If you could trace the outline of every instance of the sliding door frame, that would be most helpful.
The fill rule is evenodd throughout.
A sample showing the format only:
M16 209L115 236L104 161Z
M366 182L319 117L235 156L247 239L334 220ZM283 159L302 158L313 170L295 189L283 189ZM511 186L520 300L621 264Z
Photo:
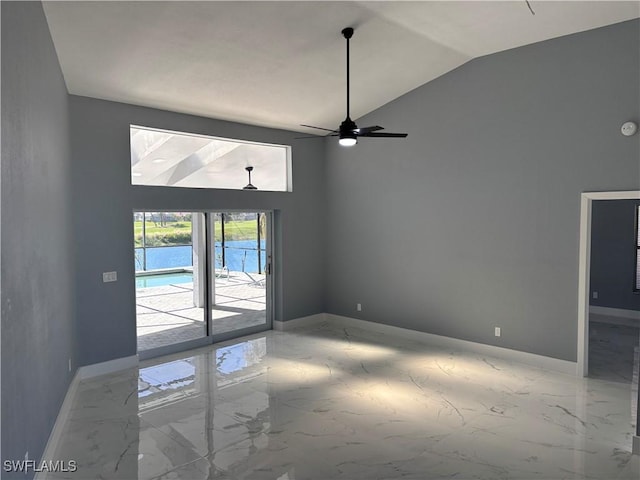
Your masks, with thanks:
M141 351L137 350L138 359L143 360L181 352L214 344L228 340L269 330L273 328L274 307L274 265L273 256L274 214L273 210L255 209L187 209L191 213L204 215L205 266L205 289L204 316L205 328L203 337L195 339ZM214 304L214 295L215 272L212 266L215 253L215 241L213 229L213 213L257 213L266 215L267 231L265 246L267 266L265 268L266 295L265 323L250 327L214 335L212 325L212 308ZM151 209L133 208L132 213L139 212L144 213L160 211L156 209ZM162 209L161 212L182 212L186 209ZM137 301L137 290L134 294L134 301ZM136 315L136 341L137 339L137 313Z

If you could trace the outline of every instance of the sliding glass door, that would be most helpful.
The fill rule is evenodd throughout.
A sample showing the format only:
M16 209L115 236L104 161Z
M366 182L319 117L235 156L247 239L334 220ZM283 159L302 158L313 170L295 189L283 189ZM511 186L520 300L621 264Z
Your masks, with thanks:
M138 351L153 350L206 337L206 299L194 286L198 285L197 271L193 270L198 263L197 250L203 242L198 236L196 225L203 222L204 214L197 212L134 212L134 237L136 282L136 312Z
M134 212L134 243L136 271L136 309L138 352L144 358L186 349L271 328L271 279L269 274L271 267L271 217L269 212L168 212Z
M213 254L210 270L214 272L214 280L211 284L211 333L216 338L227 338L241 334L249 333L271 327L271 317L269 313L271 305L269 292L271 288L270 273L271 266L270 243L270 216L264 212L243 212L215 212L211 216L212 243L210 247Z

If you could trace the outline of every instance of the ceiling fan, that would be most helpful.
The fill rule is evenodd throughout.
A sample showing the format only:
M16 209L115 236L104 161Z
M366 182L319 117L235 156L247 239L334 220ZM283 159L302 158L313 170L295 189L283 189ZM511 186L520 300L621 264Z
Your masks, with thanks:
M380 126L373 126L358 128L354 121L350 117L350 72L349 41L352 37L354 32L354 28L348 27L342 30L342 34L346 40L347 44L347 68L346 72L347 88L347 106L346 111L347 115L345 119L335 131L330 129L309 125L300 125L304 127L313 128L330 132L327 136L339 136L339 145L346 146L352 146L356 144L359 137L398 138L403 138L407 137L407 133L395 133L379 132L384 128ZM302 138L318 138L316 137L299 137Z

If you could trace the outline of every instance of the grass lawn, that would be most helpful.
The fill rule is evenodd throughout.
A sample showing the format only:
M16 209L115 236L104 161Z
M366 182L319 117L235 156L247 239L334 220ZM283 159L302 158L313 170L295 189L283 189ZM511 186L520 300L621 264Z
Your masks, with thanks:
M161 233L162 234L178 232L191 233L191 222L182 221L170 222L166 222L165 226L155 225L152 221L147 221L146 230L147 237L148 236ZM134 224L134 236L138 237L142 235L142 221L136 221Z
M179 221L167 222L162 226L151 221L147 221L146 226L146 234L147 246L176 245L183 245L191 243L191 222L187 221ZM257 240L257 220L252 220L230 221L224 224L226 240ZM142 246L142 221L134 221L134 243L136 247ZM214 231L215 241L221 241L222 238L220 222L215 222L215 227Z

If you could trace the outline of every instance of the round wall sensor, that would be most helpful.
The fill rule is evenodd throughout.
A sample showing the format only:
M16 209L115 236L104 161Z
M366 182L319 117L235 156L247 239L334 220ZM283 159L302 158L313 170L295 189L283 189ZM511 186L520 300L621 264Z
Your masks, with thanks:
M631 121L624 123L621 128L621 133L626 136L631 136L635 134L637 130L637 124Z

